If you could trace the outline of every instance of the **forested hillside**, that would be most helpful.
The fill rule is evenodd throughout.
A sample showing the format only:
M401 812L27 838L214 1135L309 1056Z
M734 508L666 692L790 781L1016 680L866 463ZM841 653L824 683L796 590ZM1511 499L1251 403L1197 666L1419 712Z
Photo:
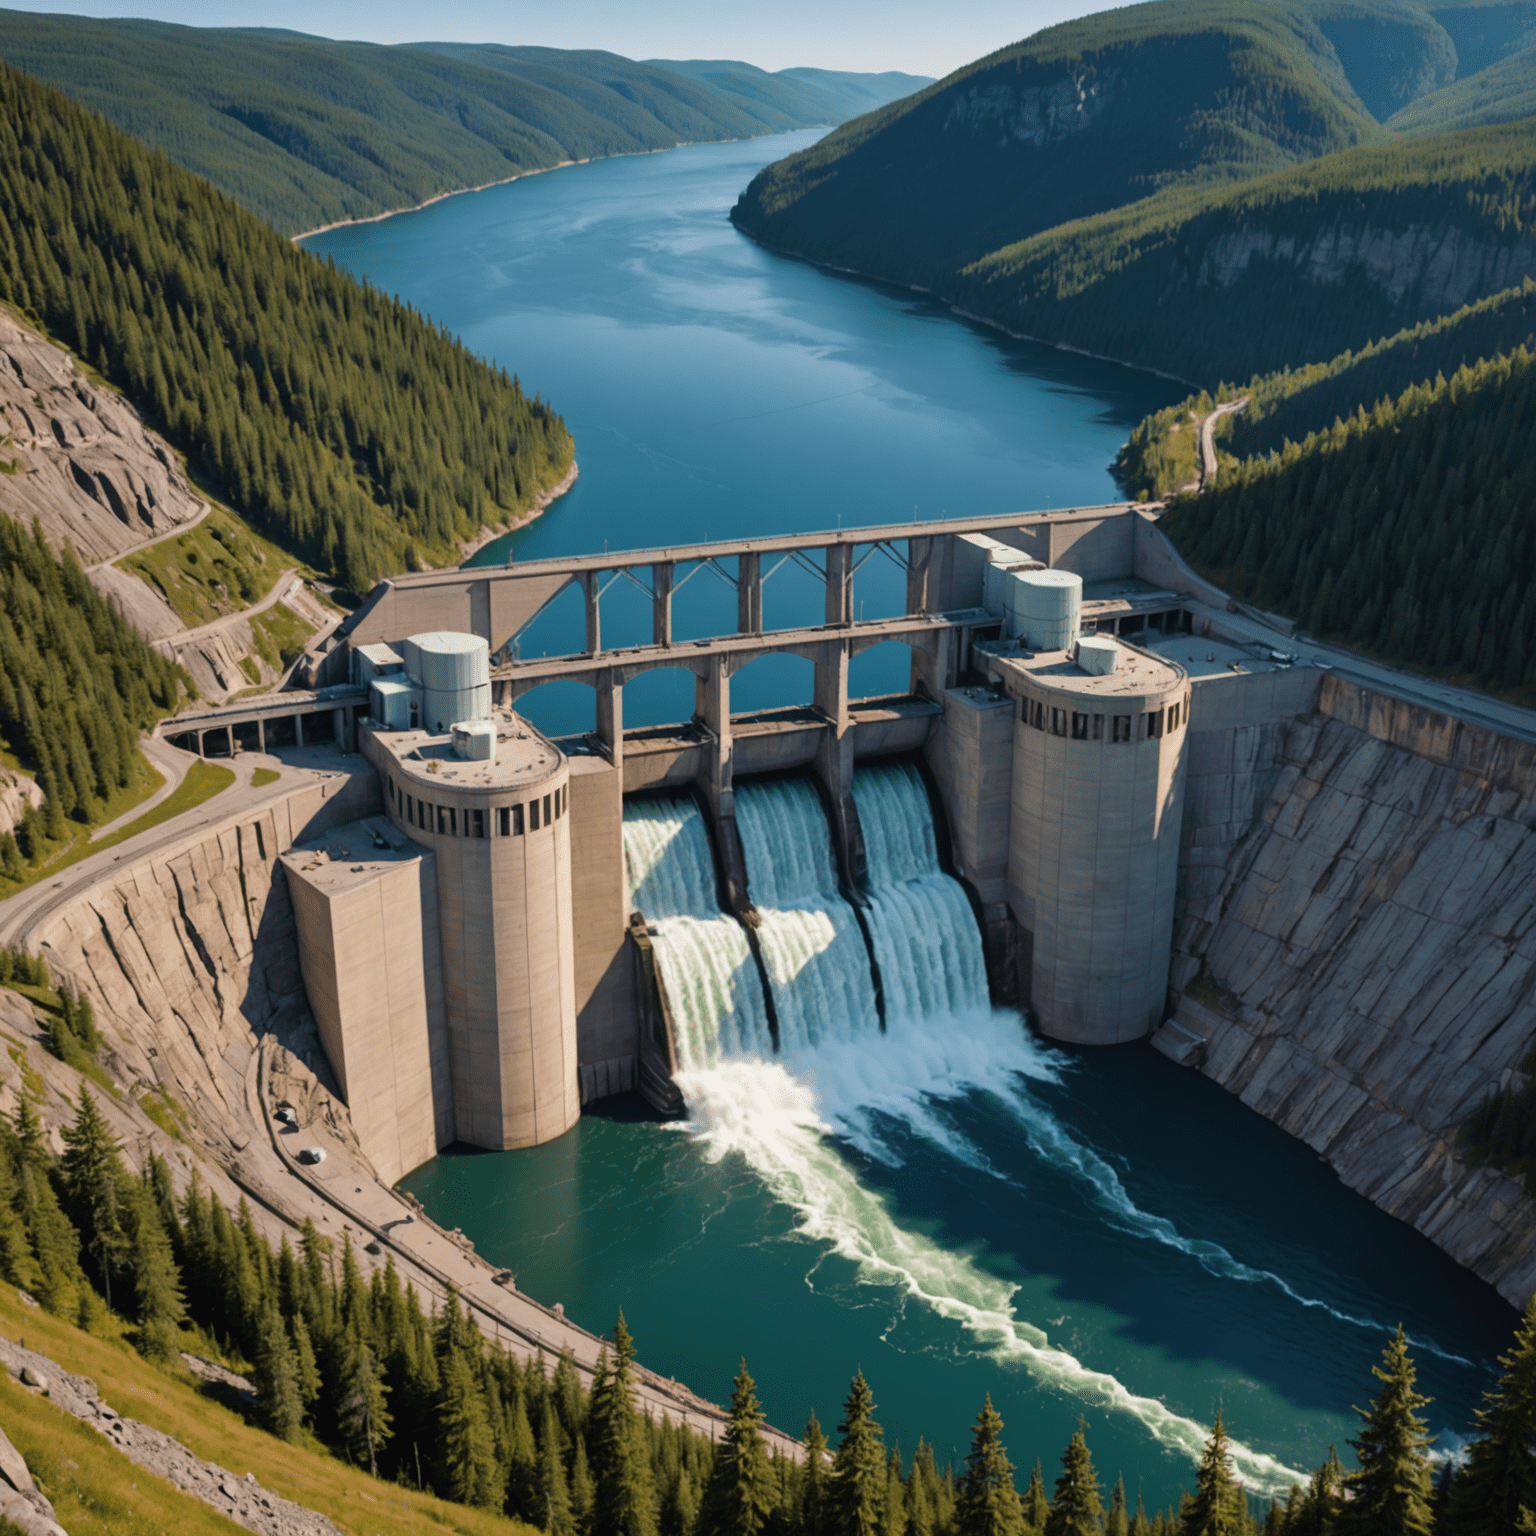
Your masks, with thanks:
M949 290L960 305L1022 333L1095 351L1201 382L1245 377L1337 355L1517 283L1536 267L1536 118L1522 123L1357 148L1211 194L1201 189L1177 189L998 251L959 275Z
M744 192L732 215L738 225L776 248L946 293L958 269L1012 241L1137 200L1171 183L1218 183L1279 169L1380 135L1319 31L1306 17L1277 7L1216 0L1164 0L1064 23L970 65L925 91L847 124L813 147L764 169Z
M869 74L808 68L792 68L771 73L741 61L652 59L645 63L694 79L730 97L740 109L761 121L762 131L781 132L804 126L838 124L933 84L932 78L893 72Z
M1536 268L1536 239L1521 210L1532 179L1532 137L1517 122L1536 108L1536 4L1430 7L1418 0L1156 0L1053 27L965 68L915 96L861 118L757 175L732 212L737 225L777 249L934 292L960 309L1021 334L1173 373L1201 385L1333 356L1511 285ZM1443 133L1480 127L1462 143Z
M722 65L714 83L658 65L637 63L608 53L458 44L385 47L259 30L193 28L152 21L108 20L0 11L0 57L58 87L217 186L287 235L417 204L442 192L476 186L572 161L837 122L923 83L906 77L847 76L831 91L737 65Z
M1531 704L1536 702L1536 473L1530 438L1536 417L1536 356L1523 345L1511 353L1420 385L1274 454L1228 467L1202 495L1180 501L1160 524L1195 568L1244 600L1295 619L1306 632L1396 663Z
M799 1460L768 1452L762 1408L745 1360L736 1375L728 1430L718 1446L700 1431L638 1413L632 1395L634 1344L621 1314L589 1390L568 1355L547 1370L541 1353L525 1364L487 1341L453 1294L430 1314L388 1261L366 1281L349 1236L325 1236L306 1218L295 1247L285 1237L274 1252L244 1203L233 1213L195 1183L178 1200L167 1165L152 1153L134 1176L86 1087L56 1157L30 1097L22 1092L14 1122L0 1118L0 1278L29 1292L51 1313L98 1329L109 1305L131 1323L141 1353L174 1369L186 1323L199 1327L255 1378L254 1419L287 1441L310 1434L378 1478L520 1518L554 1536L1056 1536L1319 1536L1350 1506L1377 1519L1363 1530L1399 1530L1389 1518L1405 1498L1423 1515L1410 1529L1431 1536L1431 1472L1414 1371L1401 1330L1382 1354L1381 1387L1363 1415L1359 1471L1347 1472L1335 1454L1260 1525L1234 1474L1220 1412L1182 1508L1149 1515L1140 1498L1095 1470L1083 1420L1063 1452L1051 1492L1039 1459L1017 1484L990 1397L980 1406L963 1466L940 1465L924 1439L909 1460L885 1444L873 1393L861 1372L852 1380L832 1446L812 1414ZM1523 1321L1438 1524L1448 1536L1514 1529L1510 1515L1535 1475L1524 1386L1536 1364L1536 1308ZM58 1049L86 1060L97 1036L88 1004L66 993L51 995ZM19 981L47 999L47 967L31 958L0 951L0 984Z
M15 881L69 836L68 822L87 824L123 790L137 783L142 764L137 745L139 733L179 705L183 678L178 668L151 648L86 578L70 549L57 559L37 528L30 531L0 515L0 749L34 775L45 796L41 810L28 809L14 832L0 832L0 877Z
M119 386L208 479L227 503L265 533L359 593L421 553L441 560L455 556L458 541L525 508L566 473L574 450L561 419L504 372L488 366L420 315L297 249L231 200L53 89L0 64L0 298L33 316Z
M1378 402L1394 400L1410 386L1525 347L1536 352L1536 282L1528 278L1522 285L1322 363L1257 376L1244 386L1223 384L1214 392L1217 399L1249 398L1243 412L1222 417L1214 432L1220 461L1246 459L1276 451ZM1160 498L1175 492L1191 479L1194 467L1192 418L1204 417L1215 401L1207 391L1146 418L1133 432L1116 460L1115 473L1131 494Z

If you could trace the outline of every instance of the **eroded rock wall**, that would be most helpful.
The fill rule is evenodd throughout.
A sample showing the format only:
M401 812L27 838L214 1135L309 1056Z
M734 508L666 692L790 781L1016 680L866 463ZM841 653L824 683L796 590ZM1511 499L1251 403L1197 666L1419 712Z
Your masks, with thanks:
M259 1037L276 1034L328 1084L331 1075L314 1033L299 965L293 911L277 856L304 835L378 810L377 780L365 774L314 783L243 817L230 818L126 867L57 914L38 937L52 969L92 993L111 1056L111 1071L134 1090L164 1087L187 1112L199 1141L221 1161L233 1159L248 1143L253 1127L249 1093ZM327 1115L336 1133L352 1140L344 1110Z
M1231 733L1235 770L1226 799L1206 797L1185 825L1184 902L1175 937L1176 1032L1165 1029L1158 1041L1324 1156L1348 1185L1421 1231L1521 1306L1536 1287L1536 1205L1520 1185L1494 1170L1465 1168L1455 1152L1456 1126L1490 1090L1514 1080L1536 1030L1536 748L1328 677L1322 681L1314 713Z
M0 509L25 520L40 519L50 544L72 543L86 566L115 557L140 541L169 531L202 513L204 504L191 488L175 456L160 439L146 429L136 412L115 392L95 386L78 370L69 356L0 310L0 437L10 436L0 455L15 467L0 477Z

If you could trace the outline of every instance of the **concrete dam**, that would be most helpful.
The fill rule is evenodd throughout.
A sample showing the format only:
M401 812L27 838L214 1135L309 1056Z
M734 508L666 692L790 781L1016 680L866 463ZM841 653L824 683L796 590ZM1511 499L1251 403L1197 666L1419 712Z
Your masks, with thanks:
M1536 967L1518 874L1535 854L1536 754L1514 712L1456 694L1451 715L1423 703L1429 687L1291 637L1282 621L1246 610L1184 566L1147 508L1125 505L411 574L380 585L311 668L312 687L165 723L169 739L212 752L319 737L356 750L349 824L278 845L308 1003L360 1144L385 1180L396 1180L454 1141L495 1149L537 1145L564 1133L585 1103L637 1088L666 1112L682 1108L690 1074L716 1058L834 1048L914 1014L960 1018L990 1003L1019 1009L1045 1037L1090 1045L1141 1039L1220 1082L1319 1151L1347 1184L1424 1232L1518 1303L1536 1286L1536 1224L1518 1182L1458 1161L1454 1128L1490 1089L1515 1080L1534 1026L1527 981ZM807 706L733 712L732 677L757 656L802 656L814 672ZM593 689L595 729L550 740L516 712L523 694L561 678ZM693 716L674 725L625 727L625 684L667 667L693 675ZM701 571L735 588L736 629L700 640L675 637L672 605ZM791 561L824 588L825 623L772 630L763 624L763 584ZM585 608L585 650L522 660L527 626L569 587ZM896 696L849 697L849 662L893 638L910 649L909 689ZM604 647L601 597L620 578L644 593L651 644ZM858 570L878 555L904 574L903 613L862 621L852 594ZM1426 906L1425 890L1460 890L1457 860L1482 865L1507 857L1485 907ZM1410 986L1385 937L1417 931L1434 987Z
M455 1140L490 1149L538 1145L568 1130L586 1101L637 1088L664 1111L682 1108L676 1078L713 1051L804 1049L829 1029L879 1029L901 1013L1017 1005L1047 1037L1092 1045L1144 1038L1166 1018L1189 734L1307 711L1319 674L1258 659L1221 637L1235 620L1179 564L1145 511L1120 505L1067 512L879 528L403 576L380 585L321 664L320 693L294 700L295 730L329 720L374 770L382 815L284 853L307 992L361 1143L385 1178L398 1178ZM744 715L730 710L731 674L774 651L808 658L815 672L811 704ZM553 679L579 679L596 691L596 730L578 738L548 739L515 712L520 696ZM624 684L656 668L686 668L696 679L693 718L672 727L624 728ZM736 588L736 632L693 642L673 638L672 606L687 578L708 567ZM813 571L826 592L823 625L765 630L762 585L788 560ZM524 662L519 637L554 598L574 584L586 605L586 650ZM604 650L600 597L621 576L642 587L653 610L651 645ZM849 698L849 661L893 639L910 646L910 690L894 697ZM876 553L905 570L905 614L855 620L854 575ZM253 722L219 712L231 742ZM258 714L253 726L268 740L279 724Z

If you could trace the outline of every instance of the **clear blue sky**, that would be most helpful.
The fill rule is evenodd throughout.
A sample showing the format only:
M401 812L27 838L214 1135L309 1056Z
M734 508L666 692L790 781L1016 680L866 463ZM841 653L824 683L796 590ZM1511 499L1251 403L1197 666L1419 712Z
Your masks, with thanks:
M803 0L641 0L562 0L527 6L499 0L448 0L423 6L419 0L224 0L217 6L190 0L56 0L19 9L97 16L140 16L198 26L274 26L326 36L393 43L420 40L488 41L567 48L603 48L634 58L736 58L773 70L797 65L850 70L895 70L938 76L1055 22L1105 7L1103 0Z

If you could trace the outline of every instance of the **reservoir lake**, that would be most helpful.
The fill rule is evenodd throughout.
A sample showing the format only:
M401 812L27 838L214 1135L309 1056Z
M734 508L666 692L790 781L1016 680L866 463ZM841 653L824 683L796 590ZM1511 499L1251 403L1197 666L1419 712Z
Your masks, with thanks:
M1278 1494L1352 1434L1391 1328L1407 1328L1442 1450L1460 1445L1516 1317L1495 1293L1416 1234L1350 1193L1317 1157L1222 1091L1140 1045L1076 1053L1030 1041L1015 1016L925 1020L921 1030L797 1069L781 1094L714 1095L692 1121L662 1126L629 1098L592 1105L569 1135L531 1152L444 1154L403 1181L445 1227L460 1227L527 1292L602 1333L622 1306L646 1365L722 1402L744 1354L771 1421L798 1434L812 1410L831 1433L855 1369L869 1377L888 1440L909 1455L921 1435L959 1462L984 1393L991 1392L1022 1480L1039 1457L1049 1489L1080 1416L1103 1484L1118 1474L1154 1508L1192 1487L1199 1437L1220 1406L1251 1490ZM530 525L480 550L476 564L923 518L1069 507L1118 499L1108 465L1137 420L1187 393L1168 379L1001 336L920 295L822 271L760 249L728 224L729 207L758 168L816 139L798 134L574 166L304 242L439 321L550 400L574 432L581 475L574 489ZM810 664L765 656L731 680L736 711L808 700ZM706 570L674 600L680 639L734 629L735 593ZM692 675L665 671L625 687L627 725L687 718ZM518 706L552 735L592 728L592 692L574 683L537 689ZM820 621L820 587L790 564L764 590L767 626ZM569 591L518 640L522 657L581 648L581 600ZM621 581L602 600L606 647L649 641L648 600ZM859 570L854 603L865 618L901 611L904 573L878 554ZM906 650L884 645L853 663L854 695L904 690Z

